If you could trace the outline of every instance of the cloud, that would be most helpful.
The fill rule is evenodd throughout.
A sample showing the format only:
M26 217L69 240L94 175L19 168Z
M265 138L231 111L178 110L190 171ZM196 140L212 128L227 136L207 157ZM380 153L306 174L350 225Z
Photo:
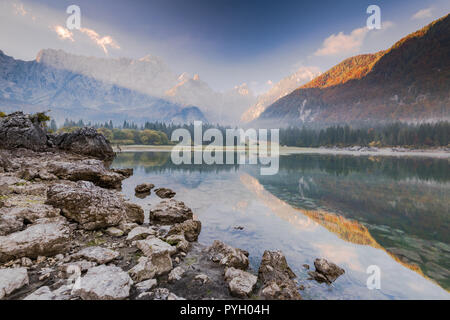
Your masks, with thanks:
M110 36L105 36L101 37L95 30L86 28L82 28L78 30L83 34L87 35L91 40L103 50L105 54L108 54L108 47L116 49L120 49L120 47L116 41ZM52 28L56 33L59 38L63 40L69 40L75 43L74 33L61 25L57 25L52 27Z
M67 39L73 42L75 41L73 37L73 33L69 30L59 25L57 25L52 28L56 33L60 39L65 40Z
M318 49L314 54L316 56L324 56L337 55L351 53L355 53L359 51L367 34L369 30L365 27L355 29L349 34L344 34L342 31L337 34L333 34L324 40L322 48Z
M105 36L101 37L97 32L91 29L85 28L81 28L80 31L85 34L99 46L102 48L106 55L107 53L108 55L108 50L107 48L108 46L115 49L120 49L120 47L116 41L110 36Z
M420 10L414 14L411 18L412 19L418 19L416 20L430 18L432 17L432 7Z
M34 22L36 20L36 16L33 15L30 10L26 9L25 8L23 4L19 2L14 2L12 4L14 12L15 15L24 17L29 15Z
M25 9L23 4L21 3L13 3L14 11L15 14L18 15L24 16L27 15L28 12Z

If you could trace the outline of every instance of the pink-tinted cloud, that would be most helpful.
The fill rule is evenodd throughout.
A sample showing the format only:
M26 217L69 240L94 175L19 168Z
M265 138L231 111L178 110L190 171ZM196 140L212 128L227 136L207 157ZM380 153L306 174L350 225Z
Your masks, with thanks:
M52 28L56 33L59 38L63 40L69 40L73 42L75 41L73 37L73 33L69 30L63 27L64 26L57 25Z
M102 48L106 55L108 52L108 47L110 47L116 49L120 49L120 47L116 41L110 36L104 36L102 37L94 30L86 28L81 28L80 31L85 34L93 41L99 46Z

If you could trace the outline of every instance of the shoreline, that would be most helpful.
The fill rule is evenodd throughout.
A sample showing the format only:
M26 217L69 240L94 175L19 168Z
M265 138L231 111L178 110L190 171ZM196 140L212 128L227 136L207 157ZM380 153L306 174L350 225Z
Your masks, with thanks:
M406 157L421 157L445 159L450 158L450 152L443 149L412 149L412 150L397 148L381 148L377 149L363 148L359 150L351 150L355 147L343 148L329 148L321 147L317 148L287 147L284 146L279 148L279 155L304 154L342 155L357 156L383 156ZM149 145L122 145L124 146L119 146L121 150L119 151L117 147L113 147L113 151L117 152L171 152L174 146L168 145L159 146ZM253 151L257 152L257 148L236 148L218 147L218 150L225 152L244 151ZM198 146L194 151L199 151L201 150Z

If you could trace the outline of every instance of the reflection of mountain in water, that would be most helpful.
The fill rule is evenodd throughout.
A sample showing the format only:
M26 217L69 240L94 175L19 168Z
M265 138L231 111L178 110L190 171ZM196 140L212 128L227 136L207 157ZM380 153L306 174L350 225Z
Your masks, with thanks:
M293 208L289 210L290 205L268 193L260 183L254 178L246 174L242 174L239 179L247 188L255 193L257 197L269 206L277 216L300 229L307 227L309 228L313 227L311 220L319 224L335 234L341 239L359 245L368 245L375 248L384 250L395 260L407 268L416 272L422 276L428 278L417 265L408 263L404 261L378 244L365 226L353 220L346 219L341 216L320 210L303 210ZM297 211L310 219L307 220L299 219Z
M171 175L171 180L175 182L190 188L197 188L202 182L205 177L202 173L221 172L227 172L236 171L239 169L239 165L198 165L184 164L176 165L171 162L171 152L125 152L119 153L114 162L114 166L120 168L125 168L129 167L133 168L137 171L142 170L147 174L155 173L156 174Z
M445 288L450 288L450 236L448 232L450 225L450 218L448 210L450 206L450 180L448 168L448 160L435 159L378 158L295 155L280 158L280 170L277 176L260 176L258 171L250 167L246 168L271 194L295 207L312 210L321 209L338 213L347 219L356 220L358 225L351 234L352 238L364 235L365 232L354 232L363 224L367 227L374 241L406 263L418 265L426 275L437 281ZM322 217L322 221L328 229L331 225ZM369 241L368 237L362 236L361 241Z

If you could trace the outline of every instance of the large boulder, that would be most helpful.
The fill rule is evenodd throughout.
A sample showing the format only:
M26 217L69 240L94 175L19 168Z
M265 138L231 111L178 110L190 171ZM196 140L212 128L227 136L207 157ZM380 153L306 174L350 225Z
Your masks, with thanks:
M131 286L133 282L129 275L120 268L115 266L109 266L102 265L89 269L86 275L82 277L79 286L75 286L74 290L72 291L73 295L81 297L84 300L123 300L129 297Z
M69 133L63 133L54 137L53 141L57 148L73 153L92 157L104 160L111 160L116 156L108 140L94 128L84 127Z
M157 204L154 209L150 210L150 221L153 223L165 224L169 224L180 223L193 218L193 214L192 210L185 205L182 201L179 201L172 199L168 200L164 200Z
M238 269L247 270L249 263L248 257L249 253L248 252L238 248L234 248L218 240L215 240L212 246L208 248L208 253L209 257L213 262L217 262L222 265L229 267L233 267Z
M21 257L36 258L39 256L51 256L65 252L68 248L70 230L64 222L60 221L48 222L35 224L22 231L10 234L6 236L0 236L0 262L4 262Z
M93 230L112 226L116 226L125 221L136 222L135 220L143 221L144 213L142 209L136 205L126 203L116 192L95 186L92 182L79 181L76 183L54 184L47 190L47 204L61 209L62 215L79 223L81 227L87 230Z
M296 283L293 280L296 276L288 265L284 254L280 251L268 251L266 250L263 255L261 264L258 273L258 279L263 283L261 293L266 299L289 300L300 300L301 296L297 289Z
M48 163L47 171L61 179L75 181L83 180L92 182L96 185L105 188L112 188L119 189L122 184L122 180L126 178L126 176L106 169L104 164L102 161L93 159L88 159L80 161L53 161Z
M0 299L1 299L10 294L14 291L21 288L29 283L28 273L26 268L9 268L5 269L0 269Z
M8 149L23 148L30 149L36 151L45 151L48 147L48 142L47 133L43 122L41 122L38 116L33 116L25 114L22 112L14 112L0 119L0 148Z

